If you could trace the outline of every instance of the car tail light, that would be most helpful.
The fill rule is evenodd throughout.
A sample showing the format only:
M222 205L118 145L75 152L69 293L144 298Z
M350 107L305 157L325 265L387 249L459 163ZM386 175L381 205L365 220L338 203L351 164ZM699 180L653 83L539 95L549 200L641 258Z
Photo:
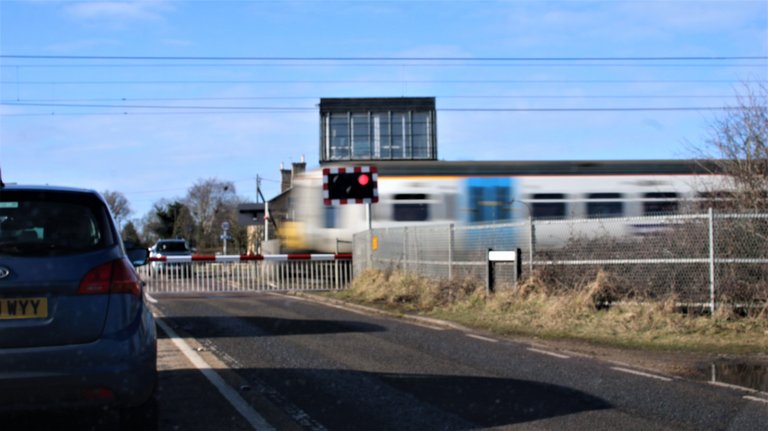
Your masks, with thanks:
M141 297L141 282L129 262L124 259L118 259L96 267L88 272L81 281L78 292L80 294L104 294L111 293L115 294L128 293L137 297Z
M95 388L87 389L83 391L83 398L87 400L110 400L114 399L114 392L110 389L106 388L99 387Z

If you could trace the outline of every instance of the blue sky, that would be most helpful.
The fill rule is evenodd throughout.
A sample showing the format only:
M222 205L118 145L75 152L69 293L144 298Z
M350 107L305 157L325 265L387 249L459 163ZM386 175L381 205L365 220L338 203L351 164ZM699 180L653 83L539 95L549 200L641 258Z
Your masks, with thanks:
M734 94L746 81L768 81L768 1L754 1L619 1L486 1L482 0L332 1L77 1L0 0L0 162L6 182L67 185L124 192L139 219L160 199L182 197L197 179L214 177L234 182L241 197L255 198L255 176L265 177L264 191L268 198L278 193L279 166L306 157L309 167L317 166L319 140L318 105L320 97L436 97L438 110L438 154L444 160L688 159L707 137L707 127L720 112L707 109L735 104Z

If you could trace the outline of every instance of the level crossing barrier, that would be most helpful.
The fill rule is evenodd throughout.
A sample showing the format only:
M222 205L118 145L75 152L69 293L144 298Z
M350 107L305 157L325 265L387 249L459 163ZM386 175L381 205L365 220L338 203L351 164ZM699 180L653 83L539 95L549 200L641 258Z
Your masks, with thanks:
M139 268L139 273L146 284L147 291L151 294L179 294L242 293L260 291L336 290L345 288L352 280L352 254L277 254L273 255L206 255L150 257L149 264Z

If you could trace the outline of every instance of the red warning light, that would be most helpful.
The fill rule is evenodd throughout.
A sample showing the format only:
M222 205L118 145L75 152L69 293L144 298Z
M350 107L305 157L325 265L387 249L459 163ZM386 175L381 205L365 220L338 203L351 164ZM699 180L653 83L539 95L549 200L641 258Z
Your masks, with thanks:
M367 203L374 203L378 202L377 180L378 172L375 167L362 166L364 167L351 167L323 168L323 199L325 205L340 205L356 203L358 204Z

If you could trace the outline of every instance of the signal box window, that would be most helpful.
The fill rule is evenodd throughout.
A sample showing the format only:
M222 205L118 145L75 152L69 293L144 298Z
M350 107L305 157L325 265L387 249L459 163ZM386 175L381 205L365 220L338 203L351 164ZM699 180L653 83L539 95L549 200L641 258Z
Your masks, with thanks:
M320 163L350 160L437 160L436 123L435 98L323 98L320 104L321 126Z
M588 218L617 217L621 217L624 212L624 206L623 202L617 200L622 196L618 193L593 193L588 195L587 208L587 214Z
M423 194L398 194L394 196L395 202L393 206L393 219L396 221L425 221L429 219L429 212L428 203L426 203L427 195Z
M566 204L564 201L566 195L560 194L534 194L532 197L533 201L531 204L533 218L540 219L564 219L566 215ZM535 202L538 200L543 202Z
M678 197L677 193L671 192L653 192L644 194L645 201L643 202L644 214L648 215L671 214L677 212L678 208Z
M330 114L329 119L328 131L330 156L332 160L341 160L348 159L350 156L349 146L350 148L349 131L349 120L347 114Z
M351 126L352 132L352 141L353 159L371 159L371 142L370 135L369 118L368 114L352 114L351 118L352 122Z

